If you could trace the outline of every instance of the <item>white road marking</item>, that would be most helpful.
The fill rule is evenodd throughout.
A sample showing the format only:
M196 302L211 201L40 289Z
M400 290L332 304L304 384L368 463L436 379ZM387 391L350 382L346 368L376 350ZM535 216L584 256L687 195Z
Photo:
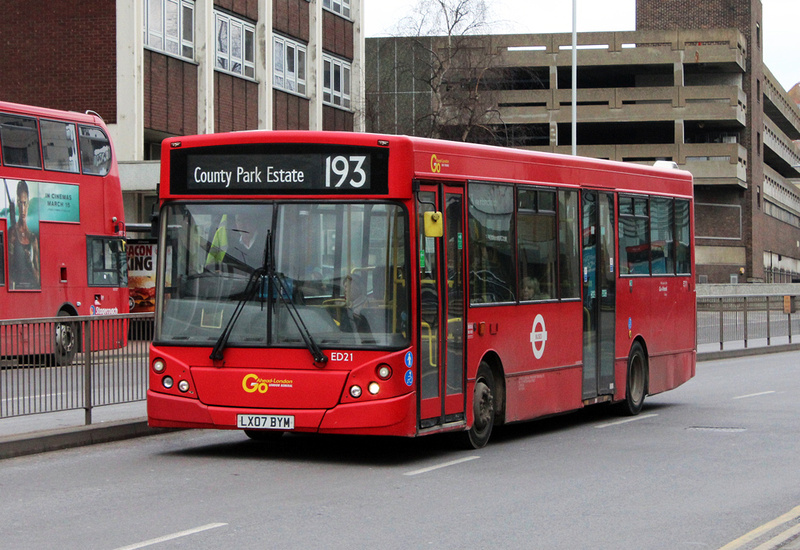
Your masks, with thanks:
M777 393L775 392L777 391L766 391L762 392L744 395L734 397L733 399L741 399L760 396Z
M480 458L479 456L471 456L456 460L455 460L437 465L408 472L403 475L412 476L427 473L431 471L456 465L469 461L474 460Z
M626 419L614 421L594 426L596 428L604 428L624 424L658 416L657 412L649 414L641 415Z
M168 541L198 533L204 531L228 525L227 523L212 523L206 525L159 537L131 545L118 548L115 550L134 550Z

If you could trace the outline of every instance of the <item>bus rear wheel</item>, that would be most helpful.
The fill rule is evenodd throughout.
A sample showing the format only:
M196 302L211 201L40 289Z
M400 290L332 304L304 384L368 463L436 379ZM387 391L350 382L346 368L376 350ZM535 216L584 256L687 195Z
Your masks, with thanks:
M71 365L74 360L78 348L77 327L75 322L60 322L55 324L52 360L52 364L59 366L66 366ZM71 315L65 311L60 311L57 317L66 317Z
M629 355L627 372L626 391L625 401L620 404L623 413L630 416L635 416L641 412L647 392L647 381L648 363L646 355L642 346L639 342L635 342L632 347Z
M492 432L496 415L495 388L494 378L488 363L482 362L478 370L473 395L473 423L467 434L469 443L473 449L483 448L488 442Z

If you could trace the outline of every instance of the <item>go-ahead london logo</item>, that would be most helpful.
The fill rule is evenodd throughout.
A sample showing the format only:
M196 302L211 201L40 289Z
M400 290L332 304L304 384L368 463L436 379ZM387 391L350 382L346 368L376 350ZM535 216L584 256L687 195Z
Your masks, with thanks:
M547 339L547 333L543 316L539 314L535 317L530 335L530 340L532 347L533 353L536 359L539 359L543 356Z

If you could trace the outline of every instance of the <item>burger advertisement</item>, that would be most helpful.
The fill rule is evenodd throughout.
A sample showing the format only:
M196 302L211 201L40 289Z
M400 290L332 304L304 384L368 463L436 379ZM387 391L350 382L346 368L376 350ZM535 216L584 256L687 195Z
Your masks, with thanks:
M157 246L154 241L138 240L129 240L127 244L128 278L128 282L130 297L130 312L135 313L153 312L155 301L155 273Z

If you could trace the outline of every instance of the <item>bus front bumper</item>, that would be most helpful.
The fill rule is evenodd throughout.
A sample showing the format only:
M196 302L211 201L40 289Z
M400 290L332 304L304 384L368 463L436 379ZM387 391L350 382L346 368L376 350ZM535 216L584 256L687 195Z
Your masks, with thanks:
M286 431L364 435L414 436L416 432L415 406L416 402L415 394L411 393L394 398L348 404L340 404L331 409L261 409L209 406L205 405L198 400L164 394L148 390L147 395L148 424L153 427L220 429L246 429L237 424L238 415L293 417L294 428Z

